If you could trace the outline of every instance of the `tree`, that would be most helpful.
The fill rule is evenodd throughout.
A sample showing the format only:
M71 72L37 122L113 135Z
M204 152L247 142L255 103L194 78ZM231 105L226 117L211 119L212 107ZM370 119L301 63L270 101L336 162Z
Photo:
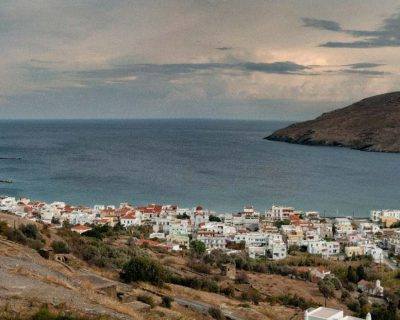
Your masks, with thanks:
M149 257L144 255L137 255L133 257L124 265L120 274L120 278L126 283L142 281L149 282L155 285L161 286L167 278L167 270L163 267L157 262L153 260Z
M282 225L290 225L291 223L291 221L287 219L283 219L285 220L280 220L275 222L274 224L278 229L281 228Z
M358 280L365 279L366 279L366 275L364 267L361 265L359 265L356 270L356 275L357 273Z
M60 224L60 219L56 217L53 216L51 220L52 225L53 224L58 224L56 225Z
M205 244L201 241L197 240L192 240L190 244L190 249L193 254L197 256L200 256L205 253L206 249L206 248Z
M331 297L334 297L335 293L335 287L333 283L328 279L323 279L318 282L318 286L319 290L324 297L325 299L325 308L327 304L327 299Z
M179 214L175 217L178 219L185 220L190 219L190 217L185 211L183 214Z
M358 282L358 277L356 272L352 266L349 266L347 272L347 279L349 282L356 283Z
M218 216L210 215L209 217L209 221L212 222L221 222L221 220Z

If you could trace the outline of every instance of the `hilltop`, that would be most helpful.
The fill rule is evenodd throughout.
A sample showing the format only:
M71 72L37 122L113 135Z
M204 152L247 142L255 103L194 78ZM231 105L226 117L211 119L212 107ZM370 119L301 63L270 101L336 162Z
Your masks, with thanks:
M339 146L365 151L384 152L391 152L396 153L400 152L400 92L392 92L371 97L364 99L344 108L325 113L313 120L293 124L285 128L276 131L264 139L275 141L281 141L290 143L310 145Z

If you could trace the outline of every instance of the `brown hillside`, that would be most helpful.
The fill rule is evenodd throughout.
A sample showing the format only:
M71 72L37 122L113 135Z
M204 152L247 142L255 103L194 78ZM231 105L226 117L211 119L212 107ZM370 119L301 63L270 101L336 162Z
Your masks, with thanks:
M344 108L325 113L313 120L293 124L285 128L278 130L266 138L268 140L310 145L341 146L365 151L386 152L400 152L400 92L393 92L367 98L353 104Z

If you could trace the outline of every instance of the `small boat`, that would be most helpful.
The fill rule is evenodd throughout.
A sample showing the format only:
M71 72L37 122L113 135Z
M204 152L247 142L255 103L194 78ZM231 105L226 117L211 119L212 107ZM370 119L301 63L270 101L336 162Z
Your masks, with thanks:
M7 180L1 180L0 178L0 183L13 183L13 181L11 180L5 179Z

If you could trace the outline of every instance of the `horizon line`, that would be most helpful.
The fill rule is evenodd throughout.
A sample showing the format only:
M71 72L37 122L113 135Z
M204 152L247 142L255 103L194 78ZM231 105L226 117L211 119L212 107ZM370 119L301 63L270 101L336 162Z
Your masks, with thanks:
M91 118L87 117L77 118L71 118L65 117L67 118L0 118L0 121L120 121L143 120L188 120L225 121L238 121L261 122L266 122L270 121L279 122L294 122L305 121L307 120L289 119L251 119L229 118L213 118L191 117L178 117L174 118L170 117L152 117L124 118L120 117L110 118Z

